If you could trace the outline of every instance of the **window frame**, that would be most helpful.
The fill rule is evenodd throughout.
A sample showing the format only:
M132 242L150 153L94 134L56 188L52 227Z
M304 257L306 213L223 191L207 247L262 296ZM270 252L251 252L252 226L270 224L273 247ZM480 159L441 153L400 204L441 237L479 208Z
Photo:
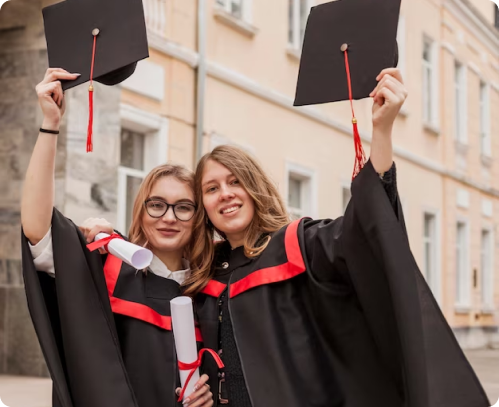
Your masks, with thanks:
M491 114L490 91L490 85L485 80L481 79L480 82L479 101L480 133L480 149L482 155L486 157L491 157L492 155L491 121Z
M468 84L467 75L467 65L461 61L456 59L454 62L454 118L454 136L455 140L463 144L468 144L468 119L467 96L467 88Z
M252 17L251 13L252 9L252 0L216 0L216 5L224 10L228 14L234 18L243 21L250 23L252 22ZM237 1L240 3L241 15L234 14L232 10L232 4Z
M122 103L120 109L121 127L134 132L143 134L145 138L144 151L144 166L143 170L139 170L127 167L121 165L120 160L121 138L120 140L117 154L119 163L117 171L118 182L117 193L117 229L123 233L127 233L126 227L127 211L131 211L134 208L127 208L126 196L127 190L127 176L144 179L152 168L163 163L167 162L168 150L168 138L169 124L168 119Z
M486 224L481 227L480 246L480 250L481 290L481 304L482 312L487 313L495 312L494 293L495 295L494 288L494 251L495 243L494 228L491 224ZM485 276L483 264L483 253L484 249L483 244L483 235L485 231L489 236L488 248L489 254L489 275ZM488 302L485 294L486 278L487 277L490 299L489 297L490 302Z
M285 180L284 184L286 208L290 214L298 215L301 217L307 216L313 218L317 218L317 206L318 202L317 195L317 180L316 171L297 163L286 161L285 170ZM302 193L301 195L303 207L301 209L297 208L293 208L289 206L288 198L289 194L289 180L293 177L305 182L302 185Z
M423 51L421 56L422 76L422 80L423 84L422 89L422 103L423 107L422 112L422 120L424 124L436 130L439 126L439 108L438 104L439 100L438 85L438 46L437 42L425 34L422 41L423 47ZM424 48L427 44L429 48L429 56L430 60L426 61L423 56L424 52ZM426 86L426 80L429 81L428 86ZM429 73L426 79L426 72L429 71ZM429 94L425 93L429 90Z
M455 246L456 252L456 265L455 269L456 275L455 282L456 280L455 299L455 308L457 312L469 312L470 308L471 295L471 286L470 281L471 277L470 272L471 267L470 258L470 227L469 220L466 218L458 216L456 220L456 242ZM462 227L463 239L461 250L461 258L462 264L459 264L459 257L457 253L459 245L458 241L459 237L459 227ZM459 295L461 292L461 298Z
M422 231L423 241L423 264L421 268L426 281L431 289L436 300L440 303L441 295L441 264L440 225L440 215L439 211L431 208L423 208L423 227ZM425 215L429 215L433 217L434 227L434 245L433 247L434 271L431 282L428 279L426 268L427 261L426 260L426 254L425 245L427 239L425 235Z
M301 51L303 43L304 37L303 39L301 35L301 18L300 11L301 13L300 0L288 0L288 48L291 49ZM310 13L310 9L314 6L315 0L306 0L308 13ZM290 12L289 8L291 2L293 5L293 10L292 21L289 20L289 16ZM289 34L291 31L292 37L290 42ZM305 32L305 26L303 32L303 37Z

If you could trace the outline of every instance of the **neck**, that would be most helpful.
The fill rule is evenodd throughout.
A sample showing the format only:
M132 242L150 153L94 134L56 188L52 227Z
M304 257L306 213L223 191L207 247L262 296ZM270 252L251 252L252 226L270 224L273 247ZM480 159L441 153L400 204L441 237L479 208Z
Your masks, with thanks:
M173 272L178 271L183 269L182 258L182 251L167 252L163 252L152 250L155 256L159 258L165 265L169 270Z
M244 245L244 233L241 233L241 234L226 236L230 244L232 249L234 249L236 248Z

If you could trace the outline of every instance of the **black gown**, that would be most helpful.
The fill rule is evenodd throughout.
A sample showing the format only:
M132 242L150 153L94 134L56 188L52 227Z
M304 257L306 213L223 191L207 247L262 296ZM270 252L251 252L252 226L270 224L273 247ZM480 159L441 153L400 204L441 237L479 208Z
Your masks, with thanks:
M22 238L23 271L29 310L53 383L53 407L171 407L179 405L176 401L175 388L179 385L177 363L170 318L170 300L181 294L177 281L160 277L150 272L146 274L124 264L109 268L105 277L103 270L103 258L96 252L89 252L86 248L86 242L76 226L55 209L52 220L52 235L54 258L55 278L43 272L36 271L26 237Z
M223 293L229 297L227 304L228 315L222 315L222 320L230 318L237 357L231 372L230 360L227 367L237 382L247 390L248 399L229 400L230 407L238 407L249 404L255 407L339 407L489 407L489 402L473 370L466 359L417 266L410 250L402 209L397 198L395 211L372 165L369 161L352 184L352 198L344 216L335 220L303 220L294 222L273 235L267 248L258 258L248 259L240 248L217 256L214 278L194 300L205 346L215 349L219 347L220 331L219 316ZM211 388L218 389L216 366L207 359L203 365L210 378ZM241 371L242 385L238 373L238 364ZM226 286L227 272L230 276Z

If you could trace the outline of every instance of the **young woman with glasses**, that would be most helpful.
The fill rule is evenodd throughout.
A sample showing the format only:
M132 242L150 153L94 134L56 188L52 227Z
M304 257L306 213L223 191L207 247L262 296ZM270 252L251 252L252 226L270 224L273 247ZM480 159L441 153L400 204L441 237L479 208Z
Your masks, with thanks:
M23 191L21 214L23 230L23 269L28 303L36 331L54 384L53 403L55 407L89 406L96 407L152 407L177 405L178 370L170 318L170 300L180 295L180 286L191 272L186 258L193 227L193 217L196 211L192 172L180 166L162 165L153 169L145 178L135 200L129 238L132 243L149 248L155 256L147 270L137 270L111 256L101 256L96 252L90 252L86 246L100 232L113 233L111 225L102 219L89 219L79 228L54 208L54 169L57 135L40 131L30 162ZM62 70L49 69L44 79L37 87L38 98L44 115L42 129L57 132L65 107L59 80L75 77ZM196 385L196 391L183 402L190 407L209 407L213 405L212 395L206 382L208 377L204 374Z

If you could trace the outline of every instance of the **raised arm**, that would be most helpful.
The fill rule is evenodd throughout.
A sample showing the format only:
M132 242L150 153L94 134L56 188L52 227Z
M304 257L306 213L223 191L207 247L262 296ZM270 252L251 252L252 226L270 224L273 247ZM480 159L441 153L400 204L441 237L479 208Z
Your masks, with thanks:
M40 132L29 164L23 189L21 208L21 220L24 232L26 236L32 244L38 243L46 234L50 228L54 199L54 182L55 160L57 141L57 135ZM46 130L58 131L65 108L65 102L60 80L75 80L79 74L71 74L64 70L58 69L48 69L42 82L37 85L36 90L40 106L44 116L42 128Z
M390 68L382 71L377 78L378 82L377 86L370 95L374 99L372 115L373 115L373 133L370 158L372 164L376 172L381 174L387 172L392 166L393 160L392 131L394 122L407 96L407 91L403 83L403 79L400 71L396 68Z

